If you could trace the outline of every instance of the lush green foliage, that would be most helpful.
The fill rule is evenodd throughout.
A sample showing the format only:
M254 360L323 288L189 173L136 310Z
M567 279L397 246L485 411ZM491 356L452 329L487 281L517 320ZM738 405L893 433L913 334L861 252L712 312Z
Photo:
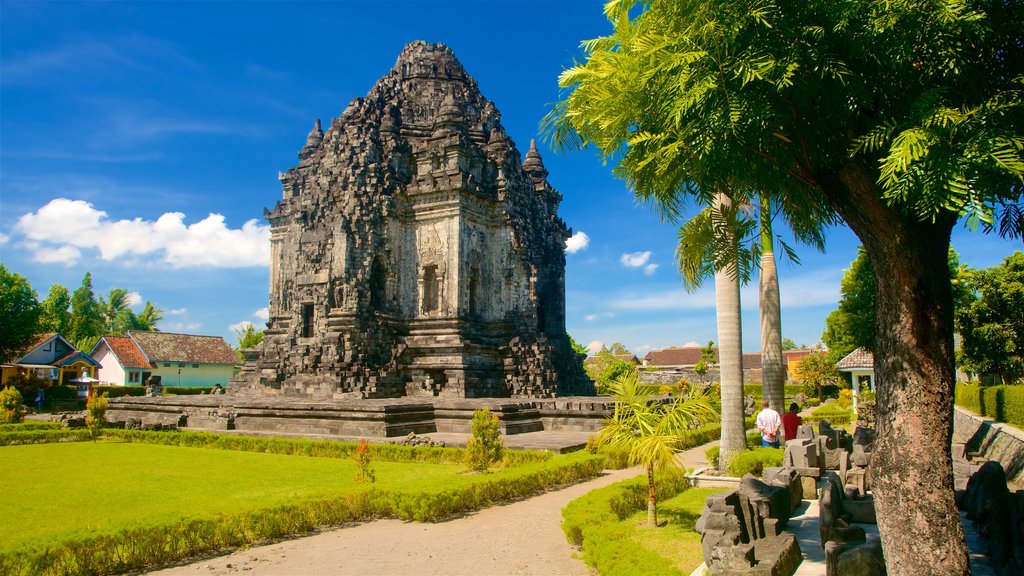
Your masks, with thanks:
M609 394L608 387L609 383L625 375L636 371L637 364L616 358L610 349L603 349L588 360L584 366L586 374L594 381L599 394Z
M21 422L24 412L23 399L21 394L14 387L6 386L0 392L0 424L11 424Z
M86 272L81 285L73 293L71 299L71 315L69 329L69 334L65 335L77 348L89 351L103 334L104 324L102 309L93 292L91 273Z
M68 476L93 486L112 477L133 479L118 488L118 505L94 509L66 499L27 499L17 502L0 502L0 514L6 519L0 528L0 574L78 573L113 574L173 561L188 556L309 531L319 527L380 517L396 517L408 520L434 521L593 477L601 471L602 458L581 454L524 460L517 465L487 476L459 474L458 457L448 464L431 464L415 461L379 463L383 478L370 488L350 481L355 463L346 458L315 458L103 442L68 445L4 447L0 484L31 485L45 493L57 493ZM153 492L153 485L173 485L176 489Z
M986 386L957 384L955 398L956 404L977 413L1024 429L1024 386L1018 385Z
M672 574L689 574L702 560L699 535L692 529L707 497L721 489L687 489L687 483L681 474L667 474L658 480L657 491L665 497L662 503L663 516L670 518L668 525L655 531L640 526L638 513L646 506L646 484L641 477L616 483L589 493L573 501L562 511L563 519L562 528L569 542L582 548L584 561L597 573L623 575Z
M0 316L3 320L3 327L0 331L0 362L7 362L15 360L21 356L32 342L38 331L37 326L40 313L36 292L32 288L28 280L19 274L11 272L0 262Z
M708 448L705 452L705 456L708 461L710 466L717 469L720 463L720 457L721 447L716 445Z
M265 335L265 331L256 330L255 326L250 323L244 327L240 328L235 331L238 343L238 347L234 349L236 353L241 360L245 360L242 350L251 349L262 343Z
M63 335L69 334L71 295L63 285L55 284L51 287L46 299L40 303L40 315L38 329L40 333L56 332Z
M486 408L475 411L471 424L471 437L467 439L466 456L466 464L473 470L480 472L487 471L491 465L501 460L504 449L500 431L499 419Z
M745 397L746 395L752 396L759 400L763 397L763 385L759 383L746 383L743 387ZM805 393L805 387L800 384L784 385L784 394L786 398L791 398L798 394Z
M584 345L579 343L572 338L572 336L567 333L566 335L569 341L570 345L572 349L575 353L585 355L589 353L588 348Z
M764 468L781 466L783 461L784 452L783 448L758 447L740 453L735 456L730 463L727 470L730 476L737 477L741 477L748 473L761 477Z
M94 439L91 431L85 428L76 429L16 429L5 431L0 431L0 446L9 446L31 444L44 444L66 442L79 442Z
M983 375L993 375L1001 384L1013 384L1024 378L1024 253L1016 251L1000 264L989 269L971 270L965 273L968 287L978 296L957 309L957 323L962 339L961 365L967 371Z
M829 356L825 354L811 354L798 361L796 373L793 377L804 383L805 388L804 392L818 397L819 401L825 397L825 389L839 380L840 376Z

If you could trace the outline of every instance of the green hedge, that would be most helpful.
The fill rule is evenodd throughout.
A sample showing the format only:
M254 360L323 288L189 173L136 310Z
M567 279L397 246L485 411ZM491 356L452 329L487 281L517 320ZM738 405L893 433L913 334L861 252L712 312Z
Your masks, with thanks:
M61 429L61 423L57 422L41 421L30 420L15 424L0 424L0 433L13 432L18 432L38 430L57 430Z
M101 385L93 387L94 394L101 395L105 393L111 398L130 396L145 396L145 386L113 386Z
M257 511L219 516L215 518L186 520L166 525L133 528L114 535L83 538L57 543L45 550L0 554L0 574L20 575L51 574L117 574L154 567L201 554L245 546L259 542L312 531L319 528L384 517L396 517L404 520L437 521L495 504L533 495L554 487L596 477L602 470L603 458L582 454L565 456L555 462L538 463L459 488L432 493L415 489L391 492L372 488L360 493L343 495L333 498L294 503Z
M821 407L814 411L809 415L802 418L804 423L812 423L827 419L833 424L847 424L851 422L853 418L852 408L843 408L837 406L833 403Z
M666 559L638 544L624 534L624 527L619 523L635 513L647 508L647 487L646 476L633 479L622 481L591 492L571 502L562 512L562 529L571 544L582 547L583 560L598 573L622 575L633 574L650 574L681 575L682 573ZM659 473L656 477L656 492L660 501L664 501L686 490L689 485L682 471Z
M21 431L12 431L0 432L0 446L28 444L41 444L61 442L72 442L93 440L89 430L85 428L78 429L40 429Z
M1019 427L1024 428L1024 385L981 386L977 385L957 384L955 392L955 401L957 405L984 416Z
M764 468L782 466L784 454L784 449L780 448L758 447L740 453L735 455L729 464L728 471L729 475L733 477L741 477L746 474L750 473L760 477Z
M163 386L163 394L167 396L184 395L192 395L209 394L213 389L213 387L196 387L174 386Z

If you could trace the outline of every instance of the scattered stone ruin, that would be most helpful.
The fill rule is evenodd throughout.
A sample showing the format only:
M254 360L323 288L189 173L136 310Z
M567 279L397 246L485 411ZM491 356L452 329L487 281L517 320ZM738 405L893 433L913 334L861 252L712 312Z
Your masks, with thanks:
M571 233L557 212L562 196L548 183L548 173L533 142L524 160L502 126L497 107L481 95L477 85L447 46L418 41L405 46L393 68L362 98L357 98L324 132L318 120L299 153L299 164L280 176L284 196L265 216L271 225L270 318L261 348L249 352L243 370L231 381L230 394L243 397L286 396L315 399L426 397L459 398L540 398L594 392L565 333L564 243Z

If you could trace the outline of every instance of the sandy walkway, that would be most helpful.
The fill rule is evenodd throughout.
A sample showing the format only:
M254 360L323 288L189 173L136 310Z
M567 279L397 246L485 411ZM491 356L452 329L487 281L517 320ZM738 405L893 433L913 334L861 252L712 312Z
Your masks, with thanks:
M154 572L162 576L218 575L239 573L249 575L356 575L369 574L383 576L420 575L589 575L585 563L573 557L574 550L567 542L560 528L562 508L572 500L592 490L640 474L638 469L609 472L596 479L528 499L483 510L471 515L440 523L428 524L389 519L376 521L241 551L192 564Z
M608 471L599 478L514 503L489 508L467 516L440 523L428 524L390 520L380 520L250 549L152 573L165 576L221 575L225 574L326 576L345 575L402 576L443 575L502 576L506 575L585 576L589 574L586 564L574 557L575 551L567 542L560 528L562 509L571 501L594 489L640 474L640 469ZM701 465L705 445L684 452L681 456L685 466Z

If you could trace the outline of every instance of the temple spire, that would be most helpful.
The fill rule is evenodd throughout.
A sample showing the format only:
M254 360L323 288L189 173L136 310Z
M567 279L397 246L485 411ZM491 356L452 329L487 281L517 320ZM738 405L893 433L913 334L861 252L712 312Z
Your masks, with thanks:
M313 129L309 132L305 144L299 153L298 156L300 160L304 160L313 154L319 148L324 136L321 126L321 120L316 118Z
M523 168L533 179L536 183L540 183L547 179L548 172L544 166L540 155L537 149L535 140L531 139L529 150L523 163Z

